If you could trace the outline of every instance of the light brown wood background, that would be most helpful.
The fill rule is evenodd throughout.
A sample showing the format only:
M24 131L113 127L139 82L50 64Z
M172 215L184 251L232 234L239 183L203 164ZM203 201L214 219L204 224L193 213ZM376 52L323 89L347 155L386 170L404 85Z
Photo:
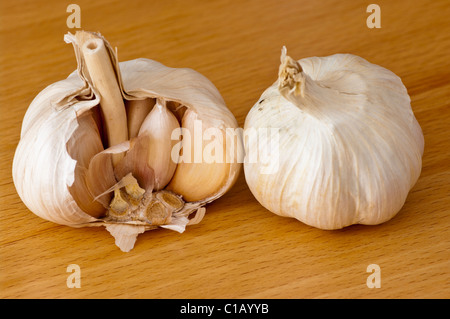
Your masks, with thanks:
M0 297L7 298L450 298L449 254L450 170L450 5L448 1L374 1L381 6L381 29L369 29L366 25L368 1L110 1L0 1L0 94L1 120L0 195ZM216 85L242 127L247 113L263 91L276 80L281 46L286 45L290 55L296 59L340 53L353 53L390 69L401 77L411 96L413 109L426 137L422 176L411 192L403 209L389 222L376 226L353 226L337 231L325 231L309 227L292 219L278 217L261 207L248 189L242 172L235 186L222 198L207 206L207 214L200 224L190 227L183 234L161 229L140 235L134 249L128 253L121 252L114 244L114 240L104 228L75 229L42 220L27 210L15 191L11 175L11 165L24 114L32 99L49 84L65 78L76 66L72 46L63 42L63 35L68 31L66 7L71 3L80 4L82 29L101 32L119 51L120 61L141 57L151 58L172 67L190 67L204 74ZM78 264L81 269L81 288L69 289L66 284L68 264ZM381 269L381 288L368 289L366 267L377 263Z

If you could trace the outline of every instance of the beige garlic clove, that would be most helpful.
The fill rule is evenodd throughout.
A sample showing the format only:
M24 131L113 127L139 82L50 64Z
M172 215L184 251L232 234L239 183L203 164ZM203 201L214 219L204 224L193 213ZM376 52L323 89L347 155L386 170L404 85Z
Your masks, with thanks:
M126 108L127 112L128 134L130 139L138 136L139 131L146 117L150 112L155 104L155 99L148 98L144 99L134 100L129 100L125 101Z
M195 114L205 128L216 128L223 134L228 129L237 129L237 122L213 84L202 75L190 69L176 69L167 67L157 62L143 58L119 63L116 56L116 52L102 36L96 33L78 31L75 35L69 34L65 36L66 42L73 44L78 64L77 70L66 79L50 85L35 98L27 110L23 121L20 140L15 153L13 165L13 180L18 193L25 205L36 215L53 222L74 227L103 226L115 237L117 245L124 251L132 250L138 234L159 227L183 232L186 226L200 222L205 212L204 206L225 194L236 180L239 173L240 163L233 149L220 145L230 163L209 163L220 171L220 185L197 184L205 179L191 180L191 189L201 190L204 196L190 197L165 188L174 176L183 177L177 172L177 154L183 151L178 137L173 138L180 129L180 123L186 123L189 114ZM242 149L241 140L234 148ZM210 175L214 169L203 174ZM177 144L181 149L173 150Z
M178 120L172 112L167 109L165 100L157 99L156 103L141 125L139 132L139 136L147 135L149 140L146 146L148 155L147 162L154 172L154 190L162 190L169 182L172 178L178 163L178 156L171 151L180 140L172 138L172 134L176 132L180 127Z
M211 139L206 143L196 136L197 135L203 136L208 128L203 127L202 122L199 118L198 114L189 110L183 115L182 127L191 133L185 135L181 143L183 152L181 156L180 162L176 168L176 172L167 188L175 193L182 195L186 200L195 202L208 197L219 191L226 183L230 166L226 159L226 143L225 132L217 128L212 130L210 135ZM208 185L208 187L192 187L192 185Z
M421 172L424 138L420 127L412 111L408 94L399 77L390 71L351 54L338 54L326 57L307 58L297 61L289 57L283 48L278 80L264 92L259 100L248 114L245 123L244 134L248 136L252 132L276 131L275 139L245 139L246 157L244 168L247 184L258 201L270 211L279 215L295 218L309 225L323 229L337 229L353 224L379 224L391 219L402 207L410 190L416 182ZM253 151L262 156L263 160L250 161L249 156Z

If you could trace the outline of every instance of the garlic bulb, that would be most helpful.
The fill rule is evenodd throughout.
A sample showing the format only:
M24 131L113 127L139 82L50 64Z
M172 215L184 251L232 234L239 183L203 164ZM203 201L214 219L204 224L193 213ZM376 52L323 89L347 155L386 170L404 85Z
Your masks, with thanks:
M13 164L13 180L18 193L25 205L38 216L53 222L74 227L103 226L115 237L117 245L124 251L132 250L138 234L150 229L161 227L183 232L186 226L200 222L205 212L205 205L223 195L234 184L241 166L234 153L229 152L225 140L214 140L216 144L220 142L228 160L202 164L203 154L195 154L200 163L191 161L184 155L197 141L182 132L192 125L193 116L206 129L213 129L224 134L228 128L237 128L237 122L213 84L202 75L190 69L176 69L167 67L155 61L143 58L119 63L114 50L100 34L78 31L75 35L68 33L64 41L73 44L78 64L77 72L73 72L67 79L52 84L39 93L28 108L23 121L20 141L17 147ZM190 174L195 174L195 181Z
M402 207L412 186L416 183L421 171L424 140L421 129L413 114L407 92L399 77L385 68L372 64L360 57L349 54L336 54L331 56L306 58L296 61L285 54L287 49L283 48L278 80L265 91L246 117L244 131L244 141L246 156L244 167L246 181L254 196L265 208L279 215L295 218L309 225L323 229L338 229L353 224L379 224L391 219ZM269 129L276 132L270 136L259 134ZM251 153L258 153L257 161L249 158ZM247 138L253 134L259 138Z

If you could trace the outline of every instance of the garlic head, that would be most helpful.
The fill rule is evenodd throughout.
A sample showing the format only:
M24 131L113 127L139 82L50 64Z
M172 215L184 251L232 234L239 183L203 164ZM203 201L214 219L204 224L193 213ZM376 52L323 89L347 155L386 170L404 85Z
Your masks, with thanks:
M191 138L180 133L189 129L195 117L205 130L214 129L223 134L228 129L237 129L237 123L217 89L206 77L191 69L174 69L152 60L142 58L118 63L116 52L100 34L82 31L65 35L65 42L73 44L78 65L77 69L64 80L52 84L39 93L28 108L23 121L20 140L13 161L13 179L18 194L27 207L38 216L53 222L74 227L103 226L115 237L117 246L124 251L132 250L138 234L160 227L183 232L186 226L200 222L205 212L204 206L225 194L237 179L241 164L223 140L216 141L230 162L224 163L216 161L202 165L203 154L199 155L200 163L180 160L180 154L191 149ZM186 172L195 172L195 180ZM201 143L209 144L200 135ZM243 145L232 145L239 148Z
M246 155L244 170L247 183L254 196L265 208L278 215L295 218L311 226L323 229L338 229L353 224L379 224L391 219L402 207L410 190L416 182L421 172L424 138L420 127L412 111L409 96L400 78L390 71L352 54L337 54L326 57L312 57L296 61L285 54L287 49L283 48L278 80L265 91L246 117L244 131L244 143ZM262 138L260 133L269 130L276 131L275 138ZM251 160L248 154L259 153L259 160ZM255 133L259 138L247 138Z

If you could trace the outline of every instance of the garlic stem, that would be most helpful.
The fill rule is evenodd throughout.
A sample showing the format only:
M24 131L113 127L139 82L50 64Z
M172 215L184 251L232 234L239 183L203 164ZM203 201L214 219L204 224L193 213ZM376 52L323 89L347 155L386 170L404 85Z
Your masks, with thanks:
M299 62L286 55L286 47L283 47L282 52L281 59L281 63L279 69L279 73L278 88L281 94L285 97L288 95L292 94L295 96L299 96L304 97L305 91L305 85L306 79L301 66Z
M92 33L81 31L76 34L84 59L85 64L93 85L100 96L100 106L106 130L108 146L113 146L128 140L127 120L125 107L115 71L112 64L111 57L108 52L103 39ZM115 166L123 156L123 154L113 154L113 163Z
M343 109L341 107L335 108L333 102L339 100L348 99L348 105L352 104L350 100L354 99L354 95L344 92L344 96L338 89L333 89L313 79L304 72L299 62L286 55L286 47L282 48L281 63L279 68L278 89L281 95L300 109L317 119L326 120L336 116L336 111L339 112Z

